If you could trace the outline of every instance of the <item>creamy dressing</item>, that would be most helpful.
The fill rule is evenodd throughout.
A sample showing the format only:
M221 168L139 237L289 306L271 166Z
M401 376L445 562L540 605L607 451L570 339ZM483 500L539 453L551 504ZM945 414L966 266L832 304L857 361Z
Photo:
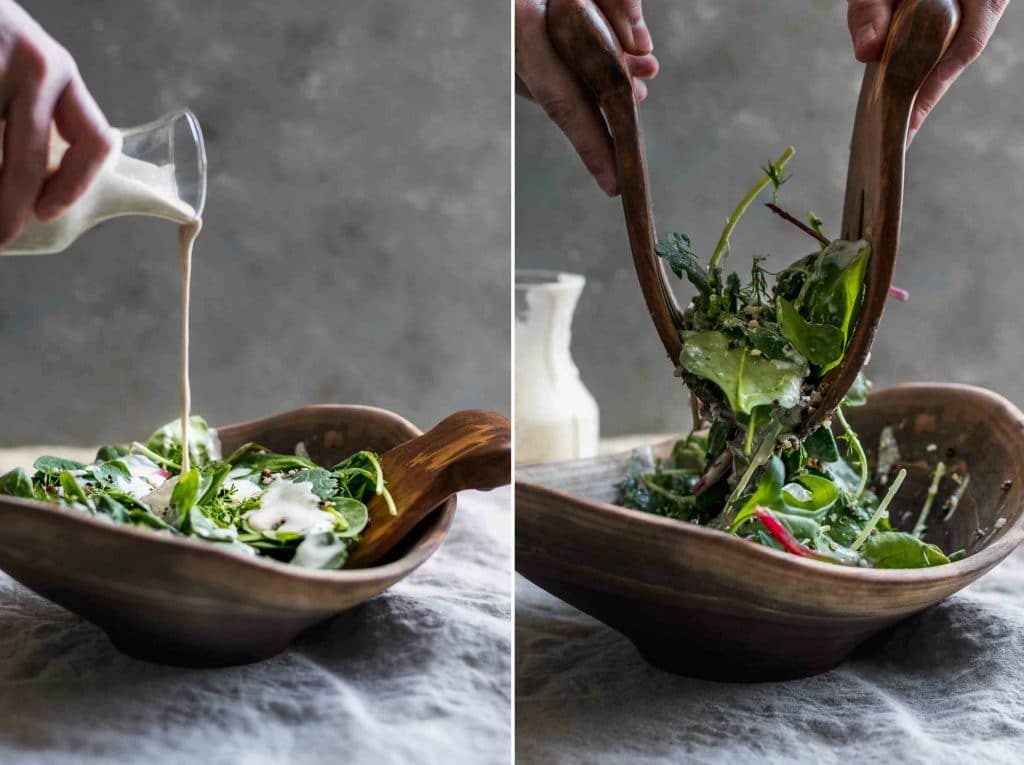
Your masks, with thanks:
M180 477L175 476L168 479L156 489L142 498L142 499L150 508L154 515L164 518L170 505L171 497Z
M174 164L158 165L122 154L123 135L115 130L114 147L90 185L78 200L55 220L41 221L32 216L21 234L4 253L13 255L44 254L63 251L83 233L104 220L123 215L147 215L166 219L179 224L178 239L182 273L181 361L180 399L183 449L182 472L187 472L191 466L188 445L188 419L190 411L189 345L190 291L192 253L195 240L202 226L201 219L190 205L178 197ZM50 173L58 168L68 145L54 129L51 133L48 161Z
M191 406L190 374L189 363L191 268L194 243L202 226L201 219L194 216L192 222L180 226L178 236L182 272L181 359L181 375L180 384L182 443L182 474L190 470L190 460L188 436L188 422Z
M255 483L251 481L242 479L229 479L225 480L223 485L225 489L234 491L234 500L241 502L261 494L263 489Z
M592 457L597 453L599 417L597 402L583 384L570 352L572 316L584 285L584 278L574 274L526 271L517 274L516 295L516 369L515 373L516 421L516 462L523 463Z
M272 483L263 494L259 508L250 511L244 516L252 529L259 531L270 531L299 533L318 530L323 531L332 529L335 523L335 516L320 509L321 498L312 492L312 482L303 482L295 483L279 478Z
M130 454L120 458L127 467L131 476L131 482L126 492L136 499L142 499L164 484L167 479L167 473L158 465L147 458L140 455Z

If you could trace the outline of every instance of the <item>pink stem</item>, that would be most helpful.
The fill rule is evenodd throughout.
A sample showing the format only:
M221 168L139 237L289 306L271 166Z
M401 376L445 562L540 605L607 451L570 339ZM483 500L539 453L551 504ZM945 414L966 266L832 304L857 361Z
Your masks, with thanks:
M889 296L904 302L908 301L910 296L908 291L902 288L894 286L890 286L888 292Z
M825 246L831 243L828 239L790 214L774 203L766 203L766 206L773 212L794 225L810 236L816 239Z
M774 515L771 511L758 505L755 509L755 514L775 540L779 542L787 552L800 556L818 559L819 555L810 548L798 541L794 536Z

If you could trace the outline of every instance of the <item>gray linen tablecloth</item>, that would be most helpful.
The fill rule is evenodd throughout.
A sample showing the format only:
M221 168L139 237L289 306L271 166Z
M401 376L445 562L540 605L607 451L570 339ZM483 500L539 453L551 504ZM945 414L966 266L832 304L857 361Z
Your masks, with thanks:
M187 763L246 765L280 764L503 763L510 761L510 490L506 487L493 493L463 493L450 536L440 550L414 574L379 597L306 634L287 652L259 664L216 670L191 670L147 664L118 653L100 630L0 574L0 764Z
M898 763L929 765L1024 763L1024 549L967 590L893 628L882 640L830 672L809 679L779 683L730 685L690 679L665 673L646 665L627 639L517 576L516 651L516 746L518 763L651 765L665 763L831 764Z

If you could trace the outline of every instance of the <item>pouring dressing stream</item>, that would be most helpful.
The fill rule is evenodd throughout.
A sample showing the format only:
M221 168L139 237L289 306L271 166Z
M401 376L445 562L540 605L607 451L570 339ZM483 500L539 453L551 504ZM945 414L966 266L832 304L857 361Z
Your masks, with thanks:
M182 439L182 474L190 469L188 422L190 411L189 338L191 266L194 244L201 228L206 189L206 159L202 133L195 115L189 110L181 110L146 125L115 131L114 147L93 181L80 198L56 219L44 222L32 217L19 237L1 255L36 255L56 253L65 250L85 232L101 222L124 215L141 215L161 218L178 224L178 241L182 278L180 397ZM54 131L50 140L48 164L51 173L56 170L68 146Z

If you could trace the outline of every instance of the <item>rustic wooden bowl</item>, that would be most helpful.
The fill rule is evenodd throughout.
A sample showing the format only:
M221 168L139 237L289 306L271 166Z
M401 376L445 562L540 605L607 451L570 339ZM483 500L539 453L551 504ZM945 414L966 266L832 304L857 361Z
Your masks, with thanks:
M946 598L976 580L1011 553L1024 540L1024 414L996 393L970 386L924 383L900 385L873 393L865 407L849 410L849 419L866 444L874 446L884 425L893 425L909 475L890 514L895 526L910 529L929 485L930 467L940 457L963 462L970 475L969 487L949 523L933 523L927 538L949 551L964 546L969 554L961 561L925 570L879 570L844 567L793 556L717 531L612 505L618 482L625 476L629 454L544 465L516 467L516 568L532 582L628 636L648 662L669 671L709 679L739 681L787 679L815 674L839 664L860 644L883 629ZM667 456L671 443L655 446L656 455Z
M237 664L263 659L282 651L299 633L378 594L413 571L437 549L448 532L457 504L453 496L437 507L381 565L355 570L317 571L221 551L212 544L114 524L46 504L4 496L0 500L0 567L22 584L102 627L118 648L131 655L162 663L201 666ZM226 454L245 442L254 441L288 454L301 440L316 463L330 465L363 448L383 452L421 434L415 426L393 412L370 407L319 405L218 430Z

